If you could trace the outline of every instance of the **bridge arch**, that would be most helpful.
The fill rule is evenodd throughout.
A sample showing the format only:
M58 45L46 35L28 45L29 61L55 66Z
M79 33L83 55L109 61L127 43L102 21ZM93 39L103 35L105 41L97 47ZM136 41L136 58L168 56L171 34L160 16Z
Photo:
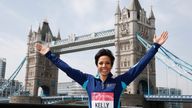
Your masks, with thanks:
M48 86L44 85L39 87L38 88L38 96L50 96L50 88Z
M155 87L154 84L149 80L149 85L148 85L148 82L147 79L142 79L138 81L138 83L136 85L138 86L136 88L137 88L137 94L145 95L149 93L149 94L154 94L155 93ZM149 87L149 90L148 90ZM148 87L148 86L150 86Z

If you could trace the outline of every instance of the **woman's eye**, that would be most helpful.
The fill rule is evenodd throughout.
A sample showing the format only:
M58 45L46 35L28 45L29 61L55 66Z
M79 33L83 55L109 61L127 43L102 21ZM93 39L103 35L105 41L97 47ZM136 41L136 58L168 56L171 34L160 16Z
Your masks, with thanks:
M98 64L100 65L104 64L102 63L102 62Z
M100 62L99 65L103 65L104 64L109 65L111 63L109 62L105 62L107 63Z

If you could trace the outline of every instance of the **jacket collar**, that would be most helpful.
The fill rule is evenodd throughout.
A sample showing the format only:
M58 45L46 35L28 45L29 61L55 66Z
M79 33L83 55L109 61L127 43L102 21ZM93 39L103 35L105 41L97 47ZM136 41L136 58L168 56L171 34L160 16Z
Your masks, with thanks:
M99 71L95 77L96 79L100 79L100 76ZM112 77L114 75L110 72L107 77L107 79Z

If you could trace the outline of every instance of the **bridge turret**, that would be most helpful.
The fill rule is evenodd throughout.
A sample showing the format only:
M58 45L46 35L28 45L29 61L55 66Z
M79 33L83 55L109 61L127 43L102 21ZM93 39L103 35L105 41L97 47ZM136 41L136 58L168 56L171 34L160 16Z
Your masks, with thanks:
M57 40L57 37L54 37L47 21L44 21L41 29L40 25L38 29L36 32L34 32L30 31L29 41L28 44L27 61L25 83L25 90L30 92L30 96L37 96L38 94L38 89L42 88L43 90L44 95L49 96L51 96L56 95L57 91L58 72L58 68L54 65L49 62L45 57L41 55L36 51L34 47L35 43L39 43L48 44L53 41Z
M41 33L41 25L39 23L39 27L37 33Z
M142 9L142 8L138 0L132 0L132 3L128 6L130 10L134 10L138 11Z
M132 0L132 2L130 6L128 8L130 12L130 20L136 20L140 19L140 14L139 13L141 9L142 9L140 4L138 0Z
M32 27L31 25L30 30L28 36L31 37L32 35Z
M120 49L119 44L120 46L119 41L119 33L120 29L119 31L120 27L121 13L120 6L119 5L119 1L118 1L115 15L115 42L116 54L115 52L116 60L116 73L119 74L120 74L120 60L119 47Z
M149 16L149 21L151 26L155 29L155 17L151 6L151 12Z
M146 11L143 9L141 9L138 14L140 16L139 19L141 22L146 23L147 22Z
M53 35L49 26L49 23L46 21L44 21L42 27L41 31L42 41L45 41L46 39L47 34L48 32L50 36L53 37Z
M115 14L115 24L119 23L121 16L121 12L119 4L119 1L118 1Z
M138 0L132 0L131 4L128 8L129 12L129 17L128 21L132 23L129 23L129 24L132 28L129 29L130 34L135 34L138 30L138 24L137 23L140 19L140 12L142 9L140 4Z
M124 7L121 12L120 14L120 10L118 5L116 10L115 17L116 18L115 25L115 41L116 53L115 53L117 65L116 67L116 71L118 75L122 74L138 62L138 61L146 51L146 49L140 44L139 43L136 38L136 33L146 31L146 36L144 37L151 41L151 34L149 33L154 33L154 29L152 29L146 16L146 12L145 11L141 6L138 0L132 0L130 5L128 8ZM129 85L125 91L125 93L132 94L143 94L147 92L145 91L140 89L143 88L141 87L146 88L147 80L147 72L150 71L150 88L154 88L156 87L155 80L155 63L153 59L148 67L147 65L148 68L144 69L144 72L138 77ZM151 90L154 94L155 89Z
M29 45L32 35L33 35L32 30L32 26L31 26L29 31L28 38L28 43L27 44Z
M58 31L57 40L61 40L60 31L61 30Z

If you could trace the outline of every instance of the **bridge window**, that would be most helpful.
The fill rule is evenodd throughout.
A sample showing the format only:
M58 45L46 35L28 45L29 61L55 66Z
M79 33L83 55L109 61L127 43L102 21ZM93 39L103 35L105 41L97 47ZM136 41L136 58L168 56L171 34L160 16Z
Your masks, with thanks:
M129 40L127 46L128 51L130 48L130 46L131 42Z
M128 50L127 49L127 44L125 44L124 47L124 51Z
M34 62L35 58L34 57L30 57L28 60L29 64L35 64L35 60Z
M123 51L124 51L124 44L121 44L120 46L120 50Z
M128 63L128 67L130 67L130 61L126 62Z
M120 47L120 51L128 51L130 48L130 42L126 44L121 44Z
M128 94L131 94L131 91L128 91Z
M121 67L123 67L123 62L119 63L121 64Z
M41 73L40 75L42 78L43 74L43 73Z
M130 67L130 61L126 60L125 62L124 60L123 66L126 67Z
M148 93L148 89L147 82L145 80L141 80L139 83L137 93L140 94L147 94ZM150 89L150 91L151 91L151 90Z
M127 67L127 61L124 61L124 67Z

